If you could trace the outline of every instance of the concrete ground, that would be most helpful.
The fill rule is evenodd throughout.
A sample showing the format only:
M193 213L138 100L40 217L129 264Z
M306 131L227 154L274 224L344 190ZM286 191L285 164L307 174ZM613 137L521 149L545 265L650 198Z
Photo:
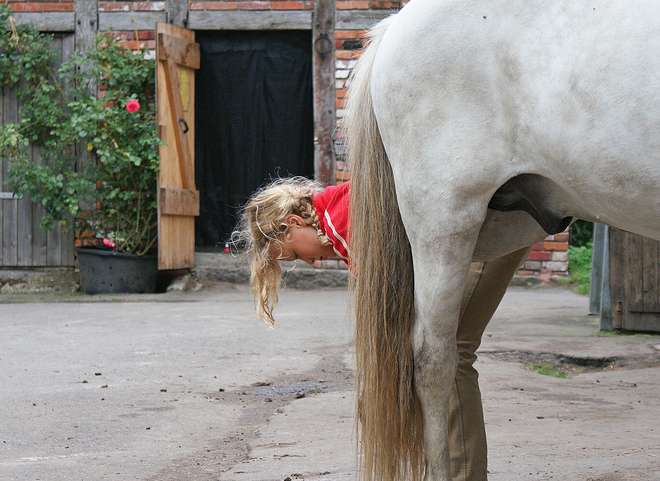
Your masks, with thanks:
M146 295L0 294L0 480L138 480L327 481L356 479L352 380L351 329L344 289L284 290L277 312L280 326L270 331L256 319L249 290L245 286L216 282L197 292ZM598 318L587 316L588 299L561 288L513 288L509 290L485 335L478 367L480 371L490 449L490 480L660 481L660 336L598 336ZM565 362L570 378L545 377L524 367L544 360Z

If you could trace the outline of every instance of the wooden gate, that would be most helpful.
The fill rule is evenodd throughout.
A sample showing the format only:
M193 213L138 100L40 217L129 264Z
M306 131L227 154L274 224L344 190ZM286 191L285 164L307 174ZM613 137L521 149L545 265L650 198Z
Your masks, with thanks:
M613 228L609 228L609 278L611 293L612 327L616 329L621 329L635 331L660 331L660 242Z
M175 269L194 267L194 216L199 215L199 194L195 187L194 174L194 71L199 68L200 60L199 45L194 42L194 32L167 24L156 23L157 91L157 113L159 137L167 143L159 148L160 168L158 187L158 201L159 269Z
M8 161L0 156L0 267L70 267L74 265L74 238L72 230L56 225L48 236L39 226L43 211L41 204L33 203L28 196L20 199L13 198L9 186L4 183L7 178ZM0 92L0 123L17 123L19 104L14 90L4 87ZM74 49L74 34L58 34L53 37L52 47L58 54L59 63L65 62ZM37 160L39 156L39 149L33 148L31 154L33 159Z

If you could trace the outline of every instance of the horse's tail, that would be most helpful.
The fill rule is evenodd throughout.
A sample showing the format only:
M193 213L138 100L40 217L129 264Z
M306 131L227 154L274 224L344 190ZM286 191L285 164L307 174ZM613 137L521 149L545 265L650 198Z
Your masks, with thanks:
M389 22L385 20L371 32L371 41L358 63L350 87L347 129L351 178L350 218L351 226L351 263L354 274L351 284L356 321L355 339L358 436L360 443L360 467L365 481L390 481L421 478L424 468L423 443L423 428L420 405L413 388L413 363L411 340L414 312L414 291L412 257L409 242L400 217L391 168L380 135L373 109L371 93L371 70L380 41Z

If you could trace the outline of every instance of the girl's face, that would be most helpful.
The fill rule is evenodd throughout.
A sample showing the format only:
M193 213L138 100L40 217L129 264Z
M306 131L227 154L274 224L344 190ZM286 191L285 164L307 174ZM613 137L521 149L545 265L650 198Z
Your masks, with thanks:
M331 257L337 257L331 245L325 246L321 245L315 228L306 224L302 217L292 214L286 217L285 222L288 228L288 234L281 244L275 242L271 243L269 249L270 253L275 259L283 261L292 261L299 259L311 265L315 260L324 260Z

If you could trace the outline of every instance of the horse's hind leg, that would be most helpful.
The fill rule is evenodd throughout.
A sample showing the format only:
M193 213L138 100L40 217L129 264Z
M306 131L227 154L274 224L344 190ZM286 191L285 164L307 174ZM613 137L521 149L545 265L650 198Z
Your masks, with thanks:
M413 355L415 362L415 388L422 407L427 481L449 481L448 414L450 396L454 383L458 359L456 336L462 297L474 249L481 224L485 216L485 202L465 203L456 195L456 203L447 200L446 194L450 189L444 190L444 199L425 199L426 205L437 205L432 219L441 221L434 225L428 218L428 211L419 212L419 200L406 199L405 192L409 192L404 181L397 186L397 196L413 253L415 290L415 309L416 317L412 340ZM453 220L444 224L442 228L438 227L443 218Z
M453 262L431 257L434 252L414 251L416 319L413 333L412 344L415 363L415 388L422 407L424 427L424 441L426 461L426 481L450 481L449 469L448 420L449 401L454 382L458 361L458 354L456 336L462 294L469 266L470 256L457 254Z

